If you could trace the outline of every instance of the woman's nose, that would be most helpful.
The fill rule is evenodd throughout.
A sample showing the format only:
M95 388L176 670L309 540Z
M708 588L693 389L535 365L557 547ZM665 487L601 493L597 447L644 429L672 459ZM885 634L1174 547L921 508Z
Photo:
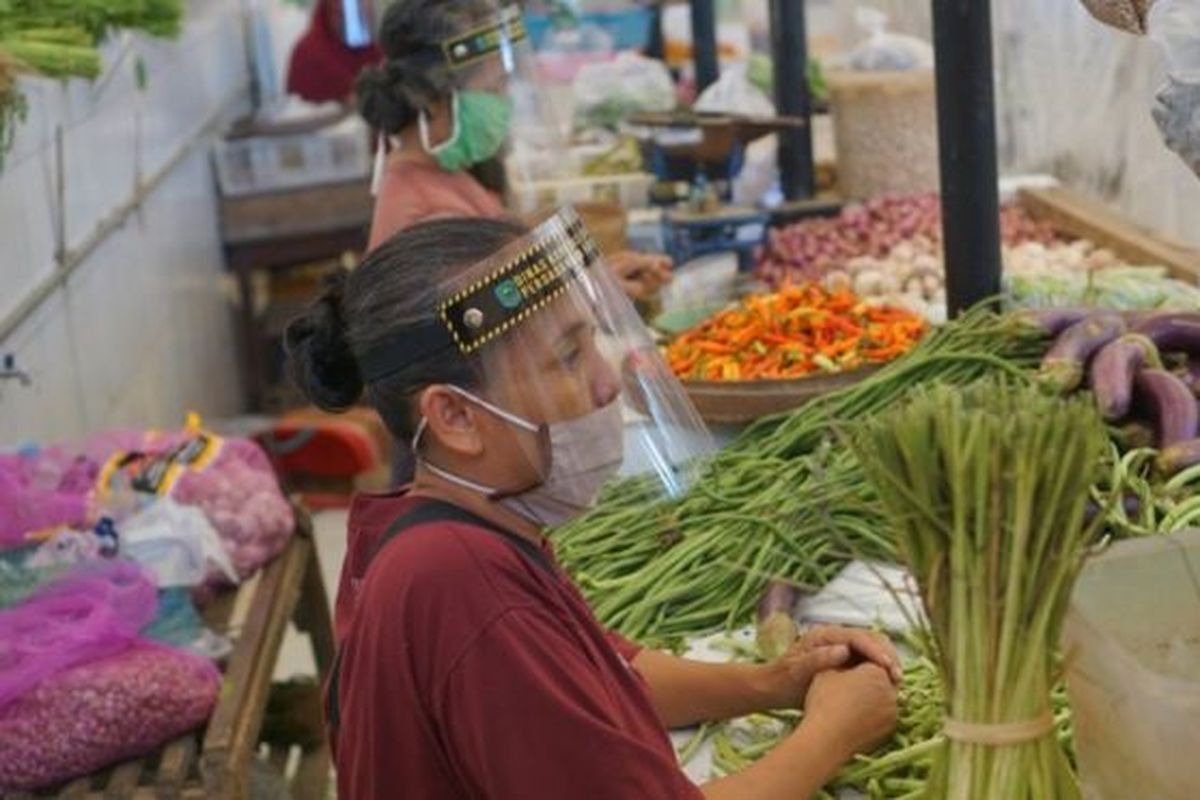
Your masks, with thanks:
M620 378L616 371L608 361L599 357L596 361L596 371L592 381L592 397L595 408L603 408L617 398L621 391Z

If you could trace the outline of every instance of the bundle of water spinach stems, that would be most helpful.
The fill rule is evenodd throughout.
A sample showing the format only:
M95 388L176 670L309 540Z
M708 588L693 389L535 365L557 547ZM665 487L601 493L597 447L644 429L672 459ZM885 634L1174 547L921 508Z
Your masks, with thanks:
M1120 454L1108 448L1104 426L1086 400L1067 401L1046 396L1034 374L1047 345L1042 331L979 307L931 334L918 348L866 380L795 411L759 421L715 457L683 497L665 500L636 478L611 486L594 512L555 532L557 552L591 600L601 621L648 644L680 649L684 638L749 624L765 583L780 578L816 591L853 558L906 564L920 582L931 626L920 641L901 698L901 726L890 744L848 765L828 788L854 788L870 797L1074 797L1074 780L1061 744L1069 744L1069 713L1053 667L1054 643L1086 538L1099 536L1125 486ZM998 574L982 573L949 590L939 569L918 560L920 543L960 541L960 557L989 532L996 537L990 546L1013 557ZM795 723L787 717L749 740L731 726L708 725L697 735L716 744L715 772L736 768L760 756ZM1013 544L1014 519L1056 520L1060 527L1040 526L1038 534L1060 536L1077 514L1076 538L1052 545L1063 557L1035 565L1059 570L1051 576L1030 568L1029 541ZM1023 405L1062 425L1059 434L1035 425L1007 450L994 430L986 448L980 446L987 425L974 417L1016 425ZM910 476L918 488L897 482L895 454L927 459L924 472ZM1092 526L1083 524L1088 490L1104 507ZM1034 735L1001 757L988 741ZM1015 471L1001 467L1002 458L1024 465L1031 481L1008 485ZM1079 438L1068 470L1059 443L1070 431ZM941 499L925 516L913 516L921 491ZM954 428L931 427L949 408L958 409ZM889 449L884 436L902 434L915 439ZM928 424L920 437L900 421L914 427L924 413ZM985 666L975 683L960 677ZM984 581L963 599L962 591L975 580ZM1019 688L1018 702L1000 702ZM1019 792L1015 781L1034 782Z

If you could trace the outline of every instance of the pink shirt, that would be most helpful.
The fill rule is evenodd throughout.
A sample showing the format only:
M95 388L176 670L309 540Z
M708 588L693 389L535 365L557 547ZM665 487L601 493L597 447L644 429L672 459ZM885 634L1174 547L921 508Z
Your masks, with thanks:
M389 161L376 201L368 248L372 250L400 231L421 222L439 218L458 216L496 218L507 213L499 197L481 185L473 176L465 172L448 172L435 165L412 161L394 159Z

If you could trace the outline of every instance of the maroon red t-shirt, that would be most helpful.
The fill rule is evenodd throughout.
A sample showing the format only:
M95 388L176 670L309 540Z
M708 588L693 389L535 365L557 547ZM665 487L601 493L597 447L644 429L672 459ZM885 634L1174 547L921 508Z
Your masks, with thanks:
M360 499L352 510L350 547L338 595L338 636L342 648L338 694L340 719L335 744L339 796L345 800L497 798L518 800L700 798L701 794L680 770L665 730L653 709L645 684L628 662L638 649L600 627L575 586L555 563L549 542L543 546L550 570L536 564L493 531L464 522L440 521L412 526L382 548L366 570L368 556L389 524L421 500L396 495Z

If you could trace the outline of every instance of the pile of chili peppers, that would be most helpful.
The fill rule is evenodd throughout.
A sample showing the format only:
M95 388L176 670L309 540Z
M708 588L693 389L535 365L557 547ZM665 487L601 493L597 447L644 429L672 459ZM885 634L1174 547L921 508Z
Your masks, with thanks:
M924 319L903 309L864 302L848 289L830 291L816 284L786 287L772 294L752 295L675 339L666 349L667 360L675 374L685 380L733 380L786 379L851 370L865 365L889 362L913 348L928 330Z

